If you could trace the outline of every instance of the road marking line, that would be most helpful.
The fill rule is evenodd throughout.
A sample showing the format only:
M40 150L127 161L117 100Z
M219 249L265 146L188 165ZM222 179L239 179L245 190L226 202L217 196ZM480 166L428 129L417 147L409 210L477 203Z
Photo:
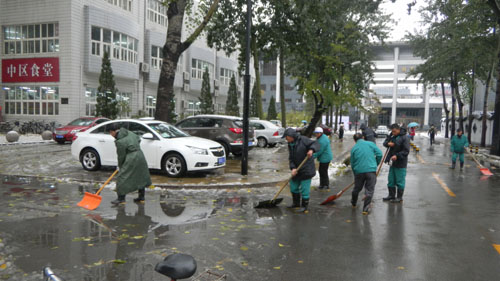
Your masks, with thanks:
M492 244L496 251L500 254L500 244Z
M455 193L453 193L449 187L439 178L439 175L433 172L433 176L436 180L441 186L448 194L448 195L452 197L456 197Z
M416 154L417 159L423 164L427 163L423 160L423 159L419 154Z

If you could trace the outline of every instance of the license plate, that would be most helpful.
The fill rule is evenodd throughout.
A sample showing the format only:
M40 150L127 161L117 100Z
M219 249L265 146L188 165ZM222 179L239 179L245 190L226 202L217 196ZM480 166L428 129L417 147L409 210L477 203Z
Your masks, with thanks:
M59 139L61 139L65 137L62 135L56 135L56 138Z
M249 146L253 146L254 144L254 142L249 142Z
M225 163L226 161L225 157L220 157L222 158L218 158L218 164L221 165Z

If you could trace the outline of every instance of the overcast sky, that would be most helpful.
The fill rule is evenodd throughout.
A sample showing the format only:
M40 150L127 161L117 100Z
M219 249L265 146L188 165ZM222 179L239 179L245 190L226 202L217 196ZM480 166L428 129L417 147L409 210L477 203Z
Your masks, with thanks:
M401 40L407 32L412 32L416 29L421 29L420 20L420 15L418 12L424 1L418 0L417 5L413 7L410 15L408 15L407 8L408 8L407 4L412 1L408 0L398 0L394 3L388 0L387 0L382 4L382 8L387 14L392 14L392 18L395 22L392 27L393 29L389 36L388 41L394 41Z

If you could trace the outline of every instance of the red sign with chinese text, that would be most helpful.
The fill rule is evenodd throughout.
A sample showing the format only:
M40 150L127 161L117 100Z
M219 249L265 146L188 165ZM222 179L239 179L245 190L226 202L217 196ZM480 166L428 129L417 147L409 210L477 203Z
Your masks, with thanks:
M11 59L2 59L2 83L42 82L59 82L59 57L51 57L49 58L33 58Z

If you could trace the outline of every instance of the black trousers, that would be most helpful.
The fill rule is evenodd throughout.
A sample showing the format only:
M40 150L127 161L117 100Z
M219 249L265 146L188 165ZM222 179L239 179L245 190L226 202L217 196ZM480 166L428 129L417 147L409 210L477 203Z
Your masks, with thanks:
M434 140L435 136L431 134L430 137L430 145L432 146L435 141Z
M371 198L373 197L375 187L377 178L375 172L370 172L368 173L362 173L355 175L355 183L354 188L352 192L353 198L357 198L358 195L363 188L364 186L365 190L365 193L366 197Z
M326 163L320 163L319 166L319 170L318 168L320 179L320 186L323 187L329 187L329 179L328 170L330 162Z

